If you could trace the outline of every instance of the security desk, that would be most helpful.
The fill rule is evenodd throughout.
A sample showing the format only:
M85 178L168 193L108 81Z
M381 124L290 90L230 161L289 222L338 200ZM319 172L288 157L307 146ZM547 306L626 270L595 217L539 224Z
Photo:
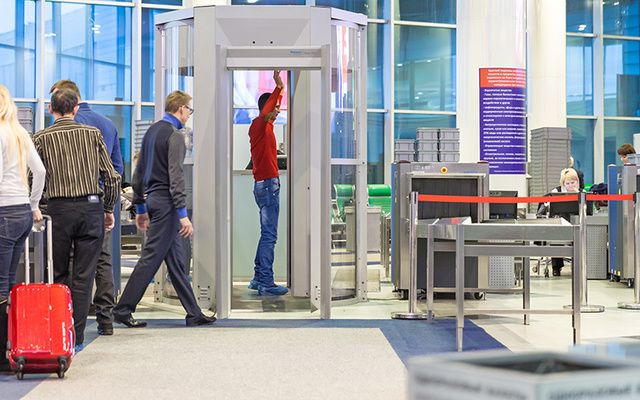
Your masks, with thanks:
M454 252L456 261L455 266L455 282L457 327L456 338L458 351L462 351L464 322L464 291L486 291L490 288L468 288L464 287L465 263L465 256L511 256L534 257L544 256L557 257L572 257L574 266L581 265L581 252L580 229L561 218L530 220L497 220L480 223L472 223L470 217L427 220L418 220L417 238L427 238L427 312L431 318L433 312L434 252ZM572 269L572 300L570 309L530 309L530 268L524 268L523 291L523 309L502 309L472 310L472 314L525 314L524 323L528 324L528 316L532 314L572 314L573 341L575 345L580 342L581 302L581 270L577 267ZM533 245L534 241L544 241L546 245ZM551 246L551 243L565 246Z

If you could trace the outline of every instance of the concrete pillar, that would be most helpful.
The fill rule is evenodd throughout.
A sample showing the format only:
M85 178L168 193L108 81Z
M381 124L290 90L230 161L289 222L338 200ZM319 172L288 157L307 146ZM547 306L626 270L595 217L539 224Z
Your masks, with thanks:
M526 68L526 0L457 0L457 50L456 54L457 88L457 125L461 133L461 162L477 162L480 156L479 68L491 67ZM518 190L520 196L527 195L525 176L520 174L517 175L491 175L491 189Z

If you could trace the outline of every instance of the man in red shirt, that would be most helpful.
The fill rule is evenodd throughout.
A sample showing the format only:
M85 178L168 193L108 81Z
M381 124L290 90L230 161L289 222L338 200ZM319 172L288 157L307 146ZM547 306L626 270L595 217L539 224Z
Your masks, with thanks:
M279 195L280 185L277 161L277 147L273 124L279 112L279 102L284 85L280 75L280 71L274 71L273 78L277 86L272 93L263 93L258 100L260 114L252 121L249 131L252 164L255 183L253 193L259 209L261 233L254 262L254 278L249 285L250 289L257 290L260 295L285 295L288 291L287 287L275 285L273 272L274 250L277 238L279 210Z

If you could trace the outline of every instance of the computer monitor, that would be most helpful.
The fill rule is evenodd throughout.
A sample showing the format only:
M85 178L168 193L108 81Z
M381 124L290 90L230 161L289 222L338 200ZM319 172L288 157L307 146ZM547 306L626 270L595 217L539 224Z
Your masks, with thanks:
M549 217L562 217L569 221L570 221L571 215L579 215L579 201L572 201L568 202L553 202L549 203ZM588 200L587 205L587 215L592 215L593 211L593 202ZM550 196L559 196L576 195L579 193L549 193Z
M490 203L489 207L489 211L490 219L513 219L517 218L517 203ZM518 197L518 191L490 191L490 197Z

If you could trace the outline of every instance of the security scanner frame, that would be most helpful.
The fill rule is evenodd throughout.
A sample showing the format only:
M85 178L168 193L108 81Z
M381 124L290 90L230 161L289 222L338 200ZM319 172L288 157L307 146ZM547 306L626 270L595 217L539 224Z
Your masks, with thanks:
M332 183L346 183L354 186L355 249L349 256L349 268L354 268L353 295L344 302L352 303L367 300L367 246L366 203L367 199L366 126L366 16L332 8L300 6L203 6L163 14L156 16L156 117L161 118L165 95L178 88L192 93L194 106L192 167L193 181L193 223L194 227L192 271L194 291L201 307L215 310L219 318L229 318L232 309L233 275L233 213L234 101L234 71L282 70L288 73L288 108L285 132L288 158L287 184L289 194L280 200L288 202L287 275L291 296L309 299L309 310L319 310L320 318L331 318L331 305L342 304L332 300L332 269L334 257L331 246ZM246 212L256 213L256 229L260 229L256 204Z
M398 291L408 292L411 286L410 267L410 253L411 240L409 234L410 215L409 198L411 192L416 191L420 194L489 196L489 165L485 163L439 163L399 162L392 165L393 186L394 190L392 216L392 281ZM472 216L475 223L489 219L489 204L478 203L471 205L464 205L464 209L447 207L449 205L433 206L421 205L418 211L417 219L456 217ZM449 267L456 260L447 254L437 254L436 259L436 286L453 288L455 280ZM425 267L426 257L426 238L420 238L416 247L418 288L426 289ZM467 286L472 287L478 286L478 280L487 280L488 271L485 264L479 263L477 259L470 259L467 280ZM437 187L432 186L427 190L425 183L439 181Z
M635 270L634 215L634 204L630 202L609 202L609 270L613 281L625 280L630 288L634 285ZM635 164L626 164L622 166L608 165L608 194L631 194L639 191L640 167Z

